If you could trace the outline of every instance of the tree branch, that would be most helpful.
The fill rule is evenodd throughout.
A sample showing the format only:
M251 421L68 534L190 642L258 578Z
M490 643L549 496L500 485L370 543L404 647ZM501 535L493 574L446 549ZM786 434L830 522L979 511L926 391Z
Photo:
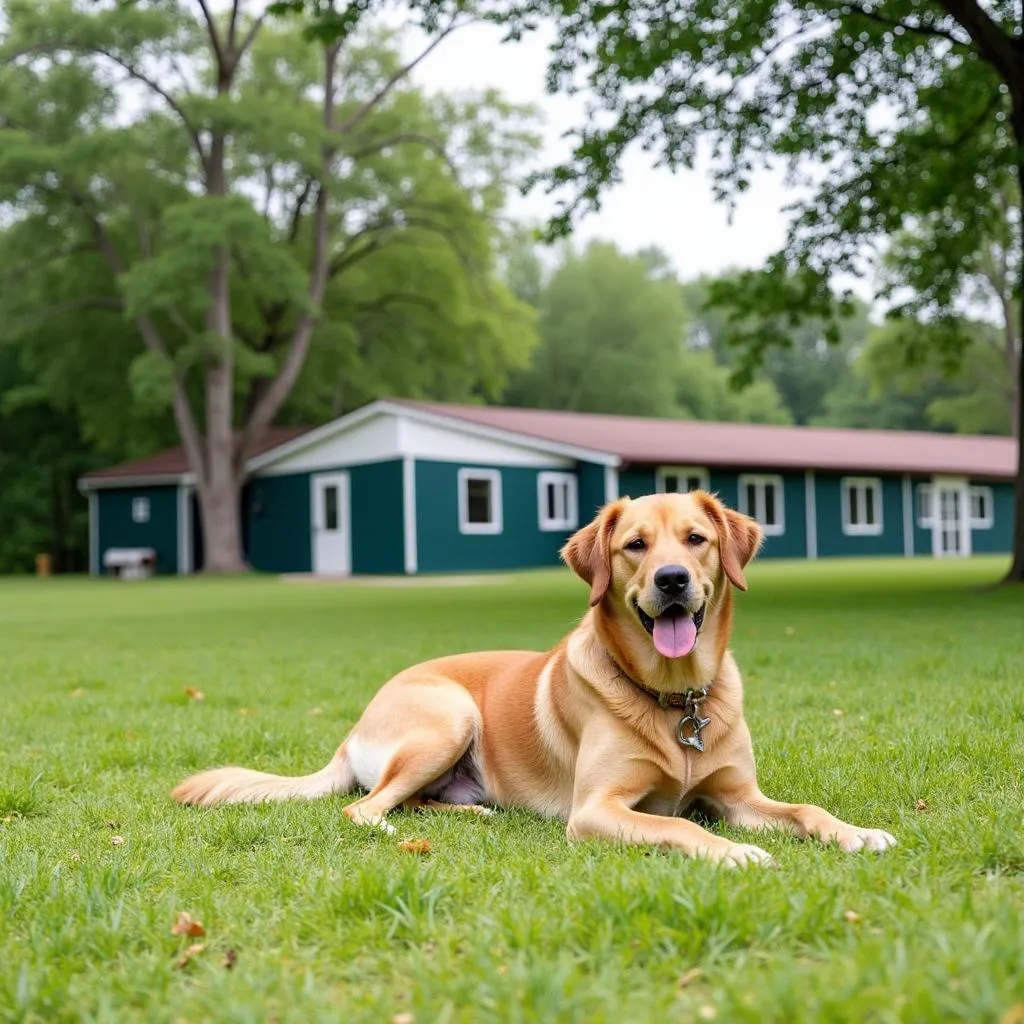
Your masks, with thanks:
M235 51L236 59L240 59L246 52L254 40L265 20L265 14L261 14L253 22Z
M234 52L235 49L237 21L241 5L241 0L233 0L230 15L227 40L229 48Z
M360 124L388 96L395 86L403 80L446 38L458 28L472 23L472 19L459 23L454 19L441 31L420 54L399 69L387 79L383 86L346 121L339 126L327 125L335 128L340 134L347 134Z
M979 55L996 69L1009 85L1014 75L1020 76L1019 58L1011 38L980 6L976 0L939 0L939 4L949 13L968 34L977 47Z
M140 70L132 63L107 50L99 48L91 48L93 52L105 57L118 65L132 78L147 86L152 92L162 98L171 110L178 116L190 137L197 154L205 167L207 158L198 129L178 102L152 78Z
M240 476L252 449L270 425L294 386L307 356L315 328L322 314L322 306L328 280L328 243L329 183L335 148L332 143L321 146L321 162L314 219L313 257L308 294L308 308L293 331L290 344L277 374L256 401L245 423L235 453L236 465ZM322 118L324 127L329 131L334 122L336 65L341 43L337 41L324 47L324 94Z
M219 68L223 68L225 64L226 52L224 48L211 11L206 0L197 0L207 27L208 35L212 45L217 63ZM237 7L237 0L234 0L233 7ZM234 17L233 11L232 22Z
M961 48L969 45L968 41L961 39L949 31L934 25L924 24L913 24L894 19L887 18L877 11L852 2L844 2L839 10L841 14L855 14L873 22L893 28L901 28L910 33L944 39ZM942 5L948 9L948 5L939 0Z
M189 463L200 480L205 476L206 468L202 439L193 414L181 374L175 373L173 377L172 406L174 417ZM71 199L87 216L97 246L115 277L121 276L126 269L120 254L110 239L102 223L94 212L88 209L88 204L80 196ZM134 318L146 348L170 361L170 357L157 327L147 314L140 314Z
M306 182L297 200L292 213L288 235L288 240L289 244L294 244L297 237L303 210L316 181L311 176Z

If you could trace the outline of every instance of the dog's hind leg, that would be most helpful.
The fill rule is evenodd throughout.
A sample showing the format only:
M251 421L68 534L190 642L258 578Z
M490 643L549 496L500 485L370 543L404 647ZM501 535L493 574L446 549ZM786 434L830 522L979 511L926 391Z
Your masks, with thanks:
M458 763L480 732L480 711L464 688L446 680L419 682L407 679L402 681L400 698L386 703L387 715L366 716L346 742L359 781L370 790L367 795L346 807L344 813L353 823L380 827L391 833L395 829L385 821L388 811L415 798Z

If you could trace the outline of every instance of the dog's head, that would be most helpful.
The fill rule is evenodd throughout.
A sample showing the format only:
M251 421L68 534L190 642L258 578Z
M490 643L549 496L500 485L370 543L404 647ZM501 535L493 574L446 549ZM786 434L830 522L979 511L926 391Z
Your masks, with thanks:
M687 493L650 495L633 500L626 498L607 504L590 524L578 531L562 549L562 558L591 588L590 604L615 618L620 627L641 635L665 659L685 658L695 650L706 616L731 584L745 591L744 569L757 552L764 535L755 520L729 509L708 492L695 491Z

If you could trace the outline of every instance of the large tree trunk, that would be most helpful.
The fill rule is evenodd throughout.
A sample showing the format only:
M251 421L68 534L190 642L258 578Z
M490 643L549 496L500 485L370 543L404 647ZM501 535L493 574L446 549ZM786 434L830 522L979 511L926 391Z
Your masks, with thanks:
M1003 582L1010 583L1024 583L1024 352L1017 359L1016 371L1015 434L1017 445L1017 460L1014 499L1014 519L1012 549L1013 556L1011 567ZM1021 198L1024 203L1024 74L1021 75L1015 91L1012 119L1017 147L1017 174ZM1017 294L1019 298L1017 305L1021 341L1024 345L1024 257L1018 269ZM1024 215L1018 221L1018 242L1024 255Z
M203 545L204 557L202 571L206 573L220 573L243 572L247 570L243 554L241 540L240 497L241 487L231 476L218 479L198 488L198 502L203 533Z

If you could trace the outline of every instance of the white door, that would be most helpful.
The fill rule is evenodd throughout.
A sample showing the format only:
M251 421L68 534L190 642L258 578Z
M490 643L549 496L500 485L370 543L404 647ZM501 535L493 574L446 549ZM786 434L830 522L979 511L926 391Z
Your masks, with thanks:
M349 473L340 472L314 475L311 480L312 532L312 561L313 571L320 574L348 574L351 570L349 483Z
M938 557L948 557L967 556L971 554L971 538L969 520L969 494L967 485L963 483L951 483L935 482L933 489L933 554Z

